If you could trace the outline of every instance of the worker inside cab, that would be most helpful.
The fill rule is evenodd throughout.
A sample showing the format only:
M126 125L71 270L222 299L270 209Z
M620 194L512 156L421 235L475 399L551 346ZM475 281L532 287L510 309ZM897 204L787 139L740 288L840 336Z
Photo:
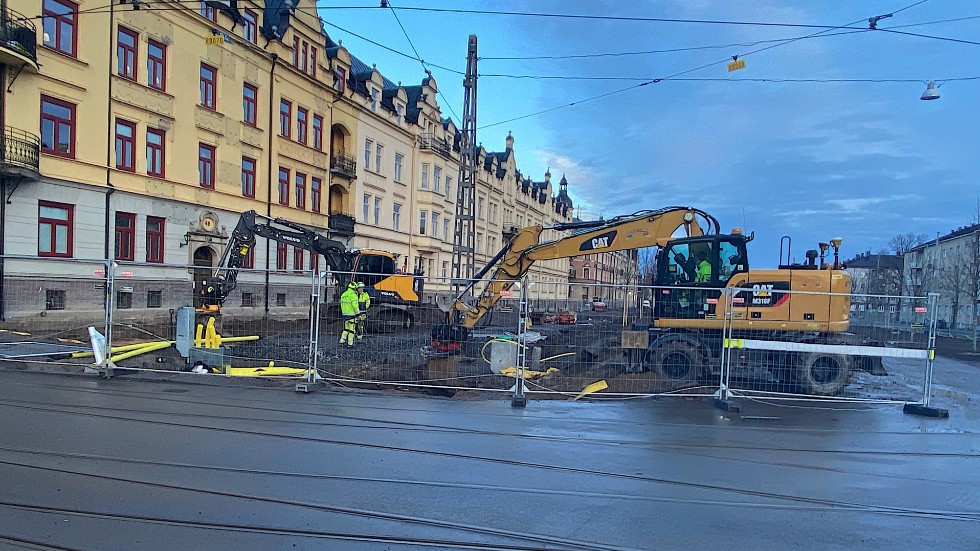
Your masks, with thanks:
M697 259L695 265L695 277L694 281L697 283L707 283L711 281L711 271L712 273L711 263L708 259L708 251L704 249L697 251L696 256Z

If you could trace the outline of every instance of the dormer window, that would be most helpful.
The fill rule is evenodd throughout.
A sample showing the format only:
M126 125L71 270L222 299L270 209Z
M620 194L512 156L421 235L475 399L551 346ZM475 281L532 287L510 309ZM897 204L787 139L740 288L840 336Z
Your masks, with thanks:
M333 71L333 88L339 93L343 94L345 90L346 75L344 70L340 68L335 68Z
M377 89L372 88L370 92L370 106L372 111L377 111L377 103L378 93Z

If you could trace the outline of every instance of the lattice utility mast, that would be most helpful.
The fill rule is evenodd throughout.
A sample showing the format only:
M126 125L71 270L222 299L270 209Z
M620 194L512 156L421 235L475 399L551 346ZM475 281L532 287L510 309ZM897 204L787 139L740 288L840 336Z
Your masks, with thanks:
M478 155L476 138L477 112L477 35L470 35L468 40L467 67L463 83L464 91L463 125L460 147L460 167L456 203L452 271L451 275L454 292L459 295L469 282L474 273L475 229L475 215Z

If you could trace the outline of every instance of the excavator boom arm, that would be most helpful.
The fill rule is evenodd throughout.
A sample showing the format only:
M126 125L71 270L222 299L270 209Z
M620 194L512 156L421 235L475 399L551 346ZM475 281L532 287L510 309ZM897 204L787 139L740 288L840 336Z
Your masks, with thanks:
M465 305L458 296L453 308L460 325L471 328L499 301L502 291L506 291L526 275L535 261L572 257L588 254L637 249L653 246L664 246L678 229L684 228L688 236L698 236L707 233L719 233L718 221L708 213L692 207L668 207L659 210L643 211L614 218L606 221L565 223L547 227L533 226L522 228L476 277L481 278L496 266L490 281L473 306ZM540 234L546 229L580 231L549 242L539 243ZM705 227L701 227L698 217L704 221Z

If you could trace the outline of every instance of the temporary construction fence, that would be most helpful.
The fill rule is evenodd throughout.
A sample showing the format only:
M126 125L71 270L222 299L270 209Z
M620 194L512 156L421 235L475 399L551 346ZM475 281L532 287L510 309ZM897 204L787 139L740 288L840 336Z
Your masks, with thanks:
M451 305L431 297L448 295L451 283L445 278L419 276L424 292L420 304L373 303L367 314L364 335L349 348L340 344L343 325L337 302L338 284L352 275L306 270L242 269L236 287L218 311L200 313L200 282L210 275L210 267L114 261L4 257L0 309L0 358L10 362L56 364L68 369L95 368L109 375L112 367L185 373L196 364L221 375L292 377L304 385L322 379L345 385L501 392L518 397L576 397L708 396L774 400L797 399L928 404L935 334L933 297L861 296L861 304L882 304L891 315L851 323L847 305L855 297L754 288L729 290L700 287L662 287L537 281L531 277L510 284L493 307L471 330L465 344L451 355L432 349L432 326L446 323ZM463 301L473 306L490 280L477 281ZM780 328L779 316L791 316L810 322ZM92 357L92 339L109 351L104 359ZM820 322L836 315L844 321L824 327Z

